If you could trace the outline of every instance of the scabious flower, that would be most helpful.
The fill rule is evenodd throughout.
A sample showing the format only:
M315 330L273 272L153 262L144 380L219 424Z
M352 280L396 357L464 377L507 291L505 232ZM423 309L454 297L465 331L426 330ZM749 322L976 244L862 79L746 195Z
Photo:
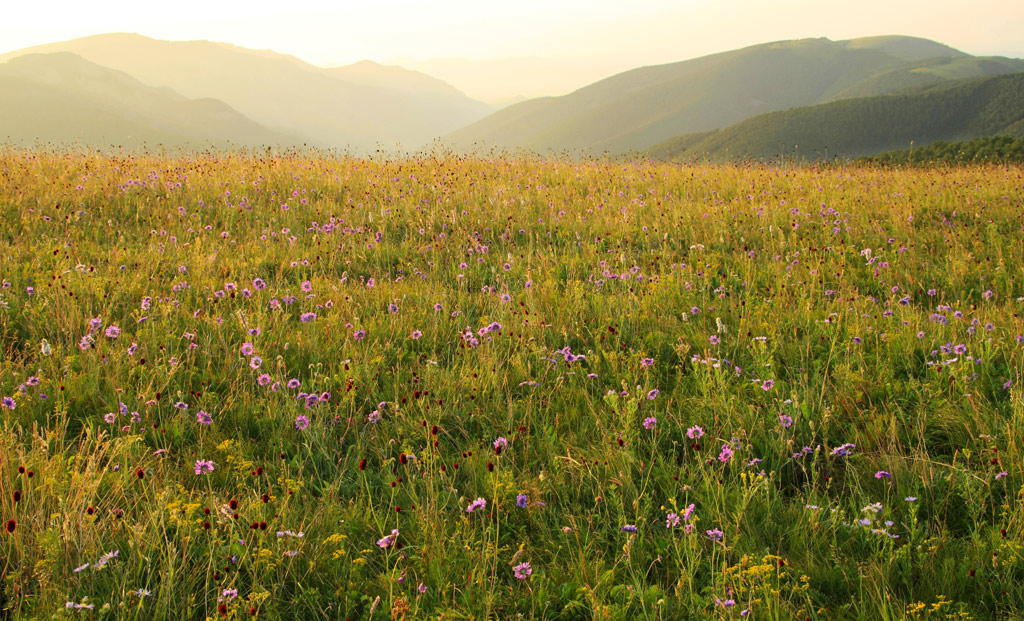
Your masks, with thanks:
M493 443L494 448L497 449L506 447L508 444L508 440L504 437L498 437Z
M254 347L252 343L244 342L240 349L240 354L247 356L251 356L254 352Z
M109 325L105 331L105 336L111 339L115 339L119 336L121 331L119 327L115 325Z
M718 460L723 463L726 463L730 461L733 455L732 449L727 443L721 446L721 451L718 457Z
M625 532L636 533L638 528L634 525L627 524L620 527L620 531Z
M205 425L210 425L213 421L212 416L203 410L199 410L196 415L198 423Z
M643 422L643 426L648 430L654 429L657 423L657 417L647 417Z
M707 530L706 533L710 540L718 542L722 541L724 534L720 529L716 528L716 529Z
M310 422L307 416L303 415L298 415L295 420L295 425L296 429L302 431L308 428Z
M419 330L415 330L410 334L410 338L414 340L421 338L422 334L423 333Z
M531 566L529 562L522 562L514 567L514 574L517 579L521 580L525 579L532 574L532 570Z
M263 360L258 356L252 356L250 359L249 365L253 370L257 370L261 367Z
M14 410L16 406L16 402L13 398L9 396L5 396L2 400L2 405L10 410Z
M317 317L316 313L311 312L307 312L300 315L300 321L303 323L309 323L315 320Z
M704 435L704 430L699 426L692 426L687 431L687 436L692 440L696 440L700 438Z
M647 394L647 398L650 400L654 400L660 392L658 389L651 389Z
M194 471L196 475L203 475L208 474L214 470L214 463L209 460L201 460L196 460L194 467Z
M487 502L483 497L479 497L471 502L468 506L465 511L467 513L472 513L479 509L483 509L487 507Z
M771 390L774 386L775 382L771 379L767 379L769 380L764 380L761 385L761 388L766 391L767 391Z
M709 337L709 343L712 345L717 345L720 343L720 339L717 335L713 335Z
M875 472L875 478L878 479L887 478L891 478L892 474L888 472L883 470L882 470Z
M793 423L793 418L785 414L780 414L779 418L780 424L783 428L789 428Z
M641 365L645 367L653 366L654 362L654 358L644 358L642 359L641 360Z
M517 507L522 508L526 508L528 505L528 496L525 494L518 494L516 502Z

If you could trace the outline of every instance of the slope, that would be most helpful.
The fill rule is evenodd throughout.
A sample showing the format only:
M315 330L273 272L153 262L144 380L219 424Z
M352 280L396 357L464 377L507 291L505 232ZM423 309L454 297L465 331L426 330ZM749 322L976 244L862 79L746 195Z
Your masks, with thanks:
M446 137L459 148L486 147L574 150L590 153L605 151L620 152L648 147L671 136L717 129L765 112L825 102L859 93L857 89L886 92L948 79L939 68L954 65L953 74L983 75L987 72L1024 71L1024 61L998 58L988 65L972 64L974 57L932 41L910 37L888 36L835 42L824 38L769 43L671 64L640 68L616 75L561 97L532 100L508 107Z
M690 157L767 159L779 156L819 159L828 156L862 156L941 141L962 141L990 135L1024 135L1024 72L985 78L954 81L913 89L903 93L845 100L760 115L719 131L700 136L690 135L673 138L649 149L647 154L660 159Z
M397 82L383 75L367 80L367 71L331 70L316 67L291 56L206 41L164 41L133 34L107 34L39 46L6 54L0 60L35 52L70 51L100 65L123 71L149 85L169 87L187 97L212 97L221 100L259 123L300 135L318 145L365 151L381 146L418 146L486 115L491 108L452 89L447 91L432 85L425 89L406 78Z
M126 74L102 67L69 53L26 55L0 65L0 139L30 142L76 143L93 146L138 146L143 144L241 146L284 145L299 142L296 138L269 130L240 114L222 102L211 99L190 100L169 89L148 87Z

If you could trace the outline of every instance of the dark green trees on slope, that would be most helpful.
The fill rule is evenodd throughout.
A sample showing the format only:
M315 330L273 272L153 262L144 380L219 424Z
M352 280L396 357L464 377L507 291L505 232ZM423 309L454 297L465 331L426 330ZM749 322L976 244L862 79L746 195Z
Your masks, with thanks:
M871 155L886 151L927 145L937 141L963 141L985 136L999 135L1024 136L1024 72L987 78L955 81L915 89L898 94L850 99L760 115L719 131L679 136L651 148L646 154L658 159L691 158L729 159L738 158L770 159L776 157L815 159Z

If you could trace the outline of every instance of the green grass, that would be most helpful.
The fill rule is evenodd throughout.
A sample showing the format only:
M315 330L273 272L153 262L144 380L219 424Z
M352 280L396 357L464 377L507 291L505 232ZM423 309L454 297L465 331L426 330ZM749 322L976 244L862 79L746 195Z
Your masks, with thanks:
M783 619L1022 618L1024 603L1021 359L1022 169L996 166L893 170L870 167L788 168L440 159L377 161L294 154L265 158L225 154L160 157L7 150L0 155L0 394L15 401L0 411L0 519L17 523L0 534L0 617L207 618L257 616L266 618L625 619L728 618ZM328 401L308 406L299 392L330 393ZM196 460L212 460L213 472L196 475ZM533 573L518 580L513 569L525 561ZM377 545L397 528L395 546ZM487 507L466 513L478 497Z

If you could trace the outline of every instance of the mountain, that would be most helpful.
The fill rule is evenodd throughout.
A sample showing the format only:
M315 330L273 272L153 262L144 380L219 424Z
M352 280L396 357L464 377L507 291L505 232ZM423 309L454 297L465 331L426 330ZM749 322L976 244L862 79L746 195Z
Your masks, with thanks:
M0 61L29 53L69 51L96 64L124 72L149 85L168 87L189 98L210 97L219 99L260 124L298 136L316 146L346 148L363 152L379 147L416 147L489 114L491 108L422 74L375 65L323 69L291 56L207 41L164 41L133 34L106 34L28 48L0 56Z
M36 141L104 147L114 145L129 147L164 145L171 146L251 146L296 144L297 139L261 126L220 101L212 99L188 99L170 89L147 86L127 74L99 66L70 52L21 56L0 65L0 139L32 143Z
M609 75L609 65L615 70L624 70L630 68L628 64L613 60L570 60L528 56L491 59L443 58L423 60L404 57L393 60L396 64L427 73L454 85L473 97L497 106L506 106L530 98L568 93Z
M518 148L595 153L606 151L617 153L647 148L670 137L719 129L762 113L859 96L874 95L958 78L1024 71L1023 60L1000 58L977 58L936 42L912 37L889 36L837 41L822 38L769 43L670 64L639 68L609 77L564 96L533 99L503 109L445 138L463 150L478 147Z
M902 93L844 100L759 115L722 130L676 137L652 147L646 154L658 159L699 158L721 159L738 158L769 159L780 156L819 159L829 156L855 157L915 146L924 146L939 141L964 141L987 136L1024 137L1024 72L984 78L950 81L912 89Z

